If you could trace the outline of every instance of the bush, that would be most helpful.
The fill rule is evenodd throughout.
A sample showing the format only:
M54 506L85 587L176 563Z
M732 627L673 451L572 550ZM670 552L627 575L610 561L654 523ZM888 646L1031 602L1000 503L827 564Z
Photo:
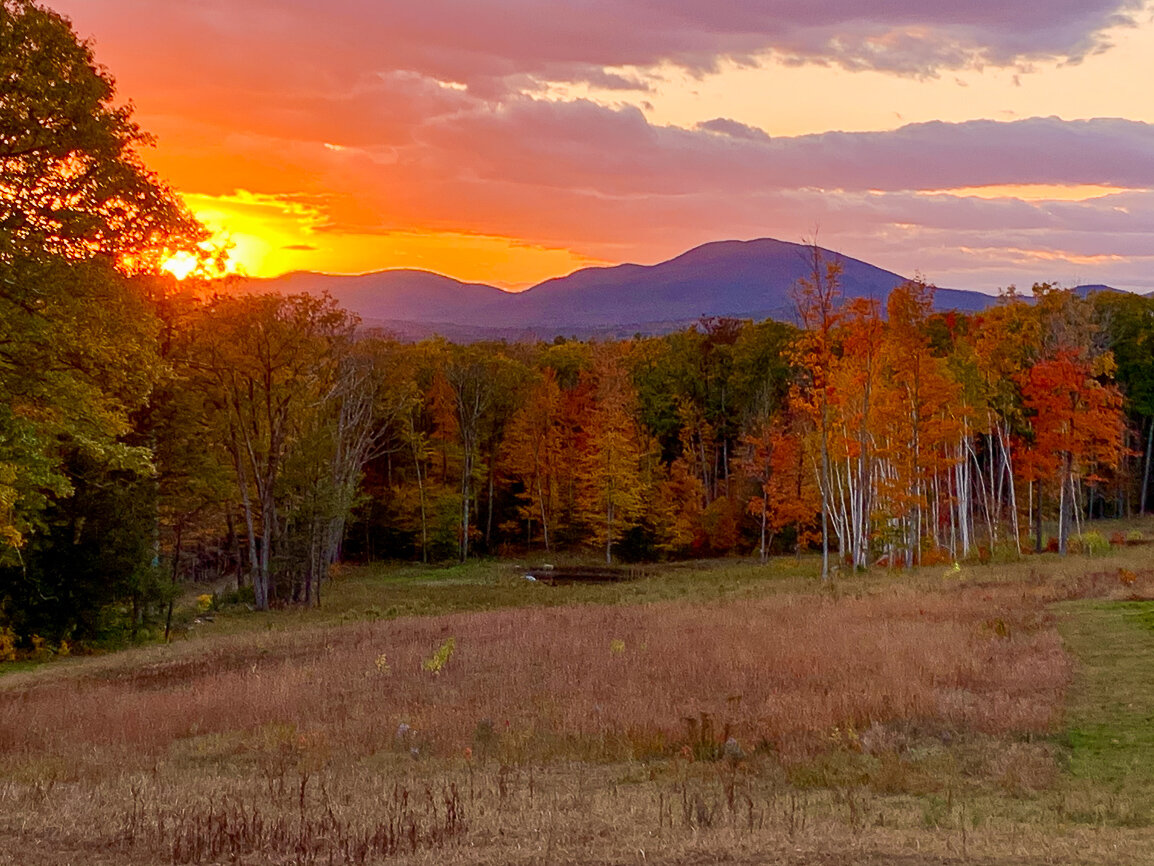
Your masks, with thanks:
M1074 536L1071 540L1071 548L1075 548L1089 555L1102 555L1110 552L1110 543L1100 532L1090 531Z
M219 609L231 606L243 606L252 607L255 603L255 594L252 585L246 585L233 590L227 590L215 596L215 609Z

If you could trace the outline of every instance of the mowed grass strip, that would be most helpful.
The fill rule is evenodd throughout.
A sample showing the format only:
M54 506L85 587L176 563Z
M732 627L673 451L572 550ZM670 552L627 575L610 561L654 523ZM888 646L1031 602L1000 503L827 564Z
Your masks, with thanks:
M1081 798L1072 806L1078 818L1100 823L1144 825L1154 824L1154 601L1079 601L1062 606L1061 634L1079 663L1071 690L1064 741L1070 749L1069 772L1076 785L1081 785Z

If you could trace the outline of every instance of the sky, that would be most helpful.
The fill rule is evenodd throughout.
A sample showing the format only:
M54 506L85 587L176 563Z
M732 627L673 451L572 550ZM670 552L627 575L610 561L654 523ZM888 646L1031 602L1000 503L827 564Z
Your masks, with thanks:
M902 0L429 0L47 0L87 40L157 144L143 158L232 249L233 268L258 277L302 269L346 274L408 266L516 290L590 264L658 263L706 241L763 237L810 242L940 286L988 291L1048 280L1068 287L1099 282L1148 293L1154 282L1154 0L971 0L949 3Z

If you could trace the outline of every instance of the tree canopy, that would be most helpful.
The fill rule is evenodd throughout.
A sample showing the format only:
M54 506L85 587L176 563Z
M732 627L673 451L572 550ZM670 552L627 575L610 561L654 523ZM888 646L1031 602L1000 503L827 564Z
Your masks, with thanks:
M0 566L19 567L14 573L4 572L5 598L13 598L12 581L25 581L38 567L27 559L43 547L28 540L60 523L64 515L55 512L83 481L109 473L149 474L149 451L131 437L132 415L145 404L162 370L157 358L157 323L152 304L161 263L176 250L199 254L204 232L173 192L145 167L138 150L152 141L133 120L130 106L115 104L114 82L62 16L29 0L0 0Z
M100 256L110 258L121 269L137 271L157 266L167 252L196 245L204 233L170 189L145 167L137 149L153 141L132 119L131 106L114 104L114 79L96 64L90 47L76 36L66 18L29 0L0 0L0 262L60 257L74 262Z

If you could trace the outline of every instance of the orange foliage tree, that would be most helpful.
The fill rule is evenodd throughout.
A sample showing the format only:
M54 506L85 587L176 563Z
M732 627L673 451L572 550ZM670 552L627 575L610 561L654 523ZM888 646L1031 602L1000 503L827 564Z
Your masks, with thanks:
M949 450L962 428L960 414L965 409L958 401L960 388L947 367L946 360L933 354L926 328L933 304L934 288L916 280L893 289L887 305L888 323L882 350L889 407L881 416L887 429L889 445L884 475L889 518L896 532L890 537L894 555L903 552L908 566L919 562L924 541L941 547L940 529L944 508L949 508L948 496L943 495L943 481L955 459Z
M759 521L759 555L762 562L767 561L769 549L776 534L787 527L794 526L796 531L795 549L798 553L811 541L817 537L814 531L815 517L821 510L821 500L814 473L807 464L801 432L795 418L788 416L763 421L743 437L742 444L746 448L740 465L749 479L757 483L757 492L748 500L747 511Z
M538 382L531 388L525 402L513 417L505 439L506 472L521 483L522 490L519 494L518 516L525 523L527 540L533 538L532 524L539 521L544 547L551 551L550 532L558 502L558 487L564 430L562 424L562 392L553 368L545 368Z
M1077 497L1078 480L1095 480L1097 467L1116 467L1122 452L1122 397L1116 386L1099 380L1095 373L1104 376L1112 372L1112 359L1106 355L1099 359L1098 370L1070 349L1060 349L1056 356L1034 365L1022 379L1026 407L1032 414L1033 438L1029 449L1031 470L1041 477L1048 473L1055 482L1059 493L1059 553L1066 554L1073 506Z
M827 260L816 242L809 245L808 273L795 286L794 297L799 323L803 329L792 344L789 354L797 378L790 392L790 405L801 415L809 418L814 428L818 454L817 475L821 501L822 579L829 579L830 520L834 497L830 451L831 422L831 391L830 378L835 359L835 332L841 317L840 262Z

